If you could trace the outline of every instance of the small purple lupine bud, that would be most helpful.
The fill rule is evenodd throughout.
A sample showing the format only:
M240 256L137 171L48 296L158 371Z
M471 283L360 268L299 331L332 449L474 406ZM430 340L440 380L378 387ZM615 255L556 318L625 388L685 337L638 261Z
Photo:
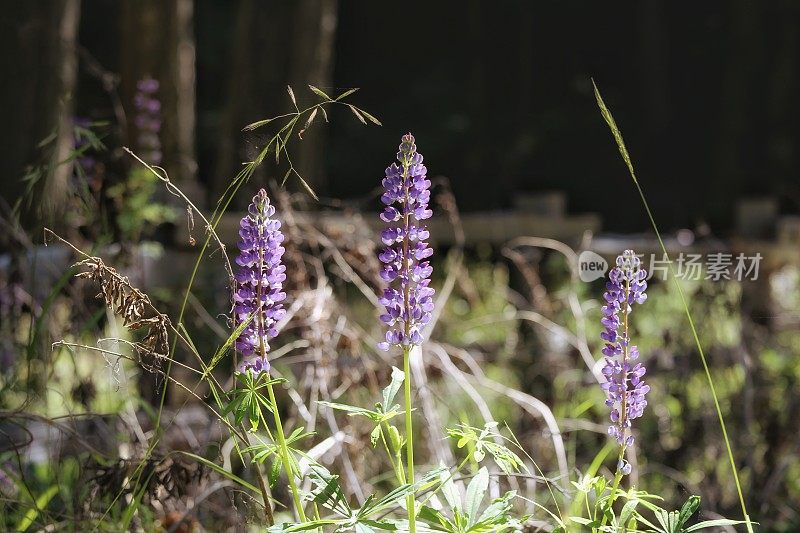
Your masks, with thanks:
M243 354L244 359L239 369L240 373L250 369L256 374L269 371L270 365L265 355L270 351L269 340L278 335L277 324L285 315L283 303L287 296L283 289L283 282L286 278L285 267L281 261L285 249L282 245L284 237L280 229L281 222L273 218L275 211L265 190L261 189L254 197L248 208L248 215L241 220L238 247L240 252L235 261L239 268L235 275L236 287L233 298L233 315L234 327L252 318L235 343L235 348Z
M610 272L604 295L605 304L601 309L603 316L601 322L604 328L601 337L606 343L602 351L605 357L605 365L601 372L607 381L601 385L607 396L605 403L611 408L610 419L612 423L608 430L609 435L615 438L621 446L632 446L635 438L630 433L631 421L642 416L647 403L645 398L650 388L642 379L647 370L641 363L635 362L639 356L638 348L630 343L628 319L634 303L641 304L646 300L647 274L641 267L640 259L629 249L617 258L615 267ZM621 470L626 474L630 471L630 464Z
M386 311L379 317L389 328L383 342L379 343L379 348L387 350L392 346L418 345L422 343L421 332L430 320L433 309L434 289L429 286L432 267L427 260L434 252L425 240L429 238L427 227L419 223L431 217L433 212L428 208L431 182L426 177L427 170L423 163L423 156L417 152L414 138L410 133L402 137L397 156L398 163L393 163L386 169L381 200L385 206L379 218L388 224L381 234L381 241L387 246L378 256L383 265L381 276L389 284L379 301Z
M159 165L162 159L161 142L159 136L161 128L161 104L156 95L159 88L159 81L147 76L136 83L137 91L134 97L134 106L137 112L134 121L137 132L137 148L142 151L142 158L155 165Z

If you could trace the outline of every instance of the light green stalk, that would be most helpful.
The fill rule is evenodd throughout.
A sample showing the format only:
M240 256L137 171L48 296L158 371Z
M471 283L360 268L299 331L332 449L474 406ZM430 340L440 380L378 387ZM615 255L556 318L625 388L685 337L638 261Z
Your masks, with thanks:
M270 382L267 386L269 398L273 408L273 416L276 428L275 432L277 437L280 455L283 467L287 475L296 510L301 523L305 523L307 521L298 489L294 477L294 470L291 465L289 454L282 423L274 392L273 386ZM269 375L266 379L270 380Z
M623 323L623 359L622 363L624 369L629 353L630 340L629 331L629 318L630 306L629 302L630 288L630 278L626 276L624 292ZM620 446L615 475L609 499L608 507L611 509L615 501L620 482L623 474L622 469L626 447L625 442L625 434L623 433L622 438L623 442ZM619 414L623 431L625 426L624 422L627 416L627 394L623 394ZM605 525L608 515L604 514L601 525ZM627 376L623 379L627 380Z
M291 463L282 423L271 378L267 371L267 388L275 425L275 431L282 464L287 477L298 517L302 523L307 522L302 503L294 477L294 470ZM262 292L262 284L258 282L257 297L259 308L256 312L259 333L268 331L264 322ZM267 351L263 334L259 334L259 344L260 354L266 361ZM263 256L264 251L259 246L259 269L263 268L264 261ZM258 279L262 278L263 273L260 269Z
M403 344L403 359L405 376L404 385L407 470L406 481L410 484L414 484L413 427L411 392L411 382L410 359L411 345ZM404 154L402 162L403 173L404 205L404 217L403 224L406 231L403 242L402 268L409 280L410 265L408 259L409 253L409 243L408 230L410 222L410 214L408 208L410 200L409 194L408 175L410 161L407 154ZM406 315L404 327L404 338L407 343L410 339L410 322L411 318L410 305L410 286L406 283L403 296L404 302L404 308ZM415 514L415 497L413 493L407 495L407 508L410 533L416 533Z
M414 484L413 432L412 413L411 390L410 355L410 346L406 345L403 350L404 368L405 375L404 386L405 409L406 445L407 472L406 479L407 483ZM415 497L412 492L407 497L407 505L409 525L409 533L415 533L416 529L415 518Z

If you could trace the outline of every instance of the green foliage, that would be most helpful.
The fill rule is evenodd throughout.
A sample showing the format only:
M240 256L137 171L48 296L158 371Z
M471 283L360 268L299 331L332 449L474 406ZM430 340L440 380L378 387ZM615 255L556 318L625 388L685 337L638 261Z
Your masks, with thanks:
M498 357L502 357L511 347L517 337L518 323L517 319L507 319L509 315L513 316L516 310L508 301L507 295L509 288L509 271L503 264L496 264L486 261L476 261L470 263L468 286L457 292L448 300L442 315L442 338L457 345L479 344L499 349Z
M472 457L477 463L482 462L488 452L502 471L506 474L523 471L529 473L528 468L517 454L504 445L497 442L507 439L498 433L496 423L487 423L482 430L462 424L455 428L447 428L448 437L456 439L458 448L468 447L471 451Z
M156 227L167 222L174 222L178 215L177 209L154 200L159 180L149 169L138 167L130 171L126 179L108 188L107 193L117 206L117 224L124 239L133 242L138 242L142 237L151 235Z
M236 374L237 380L241 383L241 388L235 388L231 394L231 400L223 411L223 416L233 412L237 424L241 424L245 419L250 422L252 431L256 431L263 419L261 407L272 413L274 408L271 402L263 393L270 385L287 382L283 378L273 379L264 374L255 375L250 368L246 372Z
M482 508L488 488L489 482L488 470L483 466L467 485L466 491L463 498L449 475L444 478L442 492L451 511L450 516L429 506L423 505L419 512L419 518L426 521L429 528L434 531L445 531L451 533L480 533L514 531L518 530L526 518L517 518L512 515L512 501L516 495L516 491L510 491L501 497L494 500L486 507Z
M320 401L319 404L348 413L349 416L358 416L365 417L373 423L374 427L370 434L371 443L374 448L385 427L388 432L393 449L400 449L404 445L396 428L388 423L397 416L404 413L399 404L394 404L393 400L399 391L405 378L404 371L392 366L391 384L382 391L382 402L376 402L374 410L332 402Z
M651 533L689 533L715 527L738 525L746 522L723 519L708 520L690 524L690 520L700 508L700 498L692 495L678 511L668 511L653 502L663 500L658 496L634 489L614 492L605 478L585 476L573 484L576 490L575 498L581 502L586 502L588 516L569 516L569 522L583 526L594 532L602 532L615 533L621 531L639 531ZM614 498L620 498L625 502L617 512L613 505ZM650 512L651 516L645 516L639 508ZM569 529L562 526L560 530L565 532ZM593 502L591 508L589 502Z

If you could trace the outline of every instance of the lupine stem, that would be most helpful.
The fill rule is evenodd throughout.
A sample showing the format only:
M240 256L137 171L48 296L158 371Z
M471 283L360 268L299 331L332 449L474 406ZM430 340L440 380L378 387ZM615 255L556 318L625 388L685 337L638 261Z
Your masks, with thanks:
M301 522L307 522L304 512L301 499L294 478L294 473L290 460L283 427L269 370L266 373L268 394L274 419L276 436L283 468L286 473L293 498L297 514ZM265 321L263 293L263 285L262 280L265 274L265 260L263 247L259 246L258 250L256 300L257 307L256 314L256 330L258 334L258 349L263 362L267 360L267 346L265 340L265 335L267 331L267 325ZM266 194L262 189L260 193L266 198ZM264 230L260 227L259 234Z
M620 446L620 451L617 463L616 471L609 498L608 509L611 509L615 501L620 482L623 475L622 467L623 463L625 450L626 448L624 444ZM608 514L604 513L603 516L601 527L605 525L607 521Z
M283 427L272 384L268 382L267 386L269 398L273 408L272 410L276 431L275 431L278 442L279 450L283 467L287 475L294 502L299 519L303 523L307 521L302 504L298 489L294 478L294 474L289 457L288 449L285 438ZM266 379L270 380L269 373Z
M406 343L403 347L403 360L405 377L404 384L405 410L406 442L407 467L406 482L414 484L413 427L411 389L410 355L411 347L408 343L410 336L410 328L411 312L409 302L410 284L406 283L403 292L405 316L404 332ZM409 199L409 183L408 174L410 161L408 155L404 155L402 162L403 174L404 211L403 222L405 233L403 241L403 255L402 266L406 279L410 279L410 268L408 255L409 247L409 226L410 220ZM416 529L415 518L415 496L412 491L407 497L407 508L410 533L415 533Z
M434 252L425 241L429 235L427 227L418 223L433 215L428 206L431 182L427 178L422 155L417 152L413 134L403 135L397 156L400 166L394 163L388 167L383 182L384 192L380 200L386 205L380 218L389 225L381 233L381 239L387 247L378 257L384 265L380 276L387 282L399 281L399 289L388 287L379 301L387 311L379 318L391 328L386 333L386 341L378 344L381 349L387 350L392 346L400 346L403 351L406 445L406 483L414 484L413 429L410 357L413 346L421 345L423 338L420 330L430 321L433 304L432 298L434 291L429 285L432 268L426 259ZM415 494L407 495L409 531L415 533L416 529Z
M404 385L405 407L406 443L407 467L407 472L406 481L410 484L414 484L414 465L413 442L412 404L411 397L410 346L404 346L403 351L403 359L405 376ZM415 533L416 529L415 520L415 495L412 493L407 496L407 504L409 527L409 533Z
M282 465L287 476L298 516L301 522L306 522L306 519L297 487L294 479L294 475L289 456L282 423L270 374L267 371L267 388L275 425L275 431L278 443ZM267 351L263 336L259 336L259 347L262 358L266 359ZM264 329L263 318L260 308L257 316L258 324L260 329ZM257 297L260 307L262 300L262 292L261 283L259 283L257 289ZM259 251L259 269L263 264L263 251Z

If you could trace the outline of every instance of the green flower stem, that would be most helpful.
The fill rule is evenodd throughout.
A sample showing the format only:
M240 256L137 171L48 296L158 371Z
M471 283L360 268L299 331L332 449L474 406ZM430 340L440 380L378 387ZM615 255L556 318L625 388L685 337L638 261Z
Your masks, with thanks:
M611 509L615 501L623 473L622 472L622 462L626 448L623 444L620 448L620 452L618 458L616 471L609 498L608 508ZM601 527L606 524L608 515L604 512Z
M305 523L307 520L303 508L301 499L294 477L294 473L291 464L282 423L274 391L273 385L270 382L267 386L270 401L273 407L272 412L273 412L276 431L275 431L278 442L283 467L287 475L294 502L300 522ZM268 374L267 378L269 381L270 377Z
M628 359L630 341L629 332L629 323L628 323L630 304L628 303L630 291L630 281L626 279L624 290L624 296L625 306L623 314L623 334L625 339L623 353L623 367ZM615 476L609 499L608 508L612 509L623 473L622 472L623 461L626 448L625 444L621 444L617 463ZM627 408L626 402L627 400L627 393L622 398L620 409L620 421L625 420ZM606 524L608 514L604 513L602 522L602 526ZM623 443L625 436L623 433Z
M406 481L410 484L414 484L413 430L412 423L411 381L410 362L410 346L406 345L403 349L403 360L405 376L404 385L405 407L405 420L406 438L407 472ZM415 514L415 497L413 493L407 496L407 504L409 527L409 533L416 533Z

